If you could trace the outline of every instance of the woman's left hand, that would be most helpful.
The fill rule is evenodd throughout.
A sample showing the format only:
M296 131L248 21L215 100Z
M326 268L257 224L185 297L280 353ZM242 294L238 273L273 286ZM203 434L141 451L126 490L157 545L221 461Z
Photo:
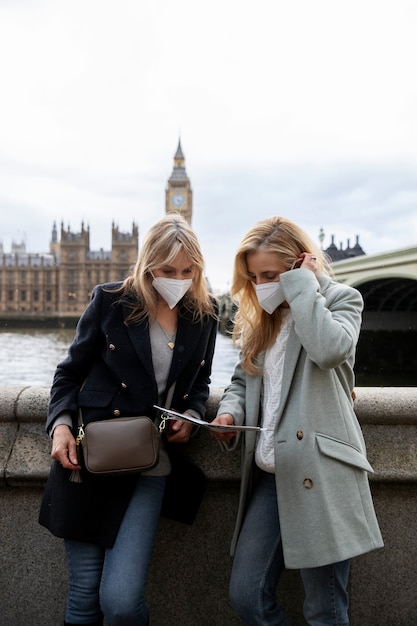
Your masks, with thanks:
M194 426L192 423L179 420L170 421L170 426L166 435L167 440L172 443L187 443L192 433Z

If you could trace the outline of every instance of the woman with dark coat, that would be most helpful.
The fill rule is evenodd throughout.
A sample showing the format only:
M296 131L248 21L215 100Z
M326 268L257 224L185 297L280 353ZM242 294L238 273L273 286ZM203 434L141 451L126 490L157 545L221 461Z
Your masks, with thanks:
M69 580L65 624L101 625L104 617L109 626L138 626L150 622L144 592L153 543L163 501L167 477L172 470L171 451L173 444L188 442L193 424L183 421L173 421L161 447L158 466L141 474L112 477L93 475L79 465L75 439L79 408L84 422L137 415L147 415L157 419L153 405L164 405L170 388L175 384L171 405L176 411L198 417L204 416L217 330L217 305L208 292L203 273L204 264L198 240L186 221L177 214L169 214L151 228L144 241L133 273L122 283L99 285L94 289L90 303L79 320L75 337L65 360L58 365L53 383L46 427L52 438L53 463L41 506L40 522L56 536L64 538L68 564ZM75 472L81 472L81 482L70 481Z

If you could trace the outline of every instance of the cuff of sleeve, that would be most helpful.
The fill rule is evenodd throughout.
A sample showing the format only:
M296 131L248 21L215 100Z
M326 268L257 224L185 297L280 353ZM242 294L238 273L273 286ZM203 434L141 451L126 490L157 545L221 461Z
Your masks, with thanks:
M56 427L60 425L67 425L71 430L73 426L72 418L70 414L68 413L61 413L56 419L53 423L49 431L49 435L52 439L53 438L53 434Z
M186 413L190 415L195 418L202 419L202 417L199 412L193 409L188 409L183 413Z
M300 268L294 271L288 271L281 274L280 278L286 299L289 304L299 295L303 293L308 286L311 285L313 289L317 290L320 288L320 284L314 273L307 269L303 268Z

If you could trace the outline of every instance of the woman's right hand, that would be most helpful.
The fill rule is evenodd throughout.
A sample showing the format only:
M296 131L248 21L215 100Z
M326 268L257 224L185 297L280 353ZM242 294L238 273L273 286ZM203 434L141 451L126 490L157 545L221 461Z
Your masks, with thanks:
M63 467L70 470L79 470L81 467L78 462L75 439L70 429L67 425L62 424L57 426L56 426L53 432L52 449L51 454L52 458L60 462Z
M236 436L236 431L229 431L225 432L212 430L211 435L216 439L223 442L228 442ZM227 425L234 425L234 417L230 414L225 413L219 415L211 422L212 424Z

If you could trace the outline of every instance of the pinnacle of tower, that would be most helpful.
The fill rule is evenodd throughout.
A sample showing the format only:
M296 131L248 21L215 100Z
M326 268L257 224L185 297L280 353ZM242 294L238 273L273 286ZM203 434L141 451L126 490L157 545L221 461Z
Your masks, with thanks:
M174 167L171 175L169 179L170 182L175 181L180 181L185 182L189 180L186 173L185 164L185 158L183 154L181 144L181 140L179 139L177 150L174 157Z
M178 146L177 149L176 153L174 157L176 159L184 159L184 156L182 150L181 143L181 139L179 138Z

